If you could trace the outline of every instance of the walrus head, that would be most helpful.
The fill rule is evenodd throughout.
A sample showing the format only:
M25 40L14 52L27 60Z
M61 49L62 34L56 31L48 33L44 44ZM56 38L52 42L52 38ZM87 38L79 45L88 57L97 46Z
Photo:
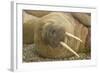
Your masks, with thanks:
M67 56L76 55L78 58L79 56L77 52L78 50L75 48L77 47L73 48L74 45L71 44L74 42L76 41L74 40L82 42L82 40L76 36L74 34L75 22L73 18L70 14L65 15L62 13L51 13L43 17L38 21L38 25L36 25L35 30L34 41L36 45L37 49L38 50L36 50L39 55L44 57L55 58L62 58L66 56L69 57ZM77 42L76 43L77 45Z
M43 41L47 44L49 44L49 46L53 47L51 48L55 48L61 46L62 46L67 49L78 57L80 56L72 49L64 42L65 38L67 38L67 36L75 39L81 42L83 41L79 38L70 33L66 32L65 28L61 26L59 26L55 24L50 23L46 23L43 27L42 34Z

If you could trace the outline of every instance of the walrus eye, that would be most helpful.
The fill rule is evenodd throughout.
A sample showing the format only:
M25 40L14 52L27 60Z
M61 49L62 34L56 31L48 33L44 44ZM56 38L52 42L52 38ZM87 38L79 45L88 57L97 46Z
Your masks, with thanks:
M55 37L56 35L56 31L54 30L53 29L51 33L53 34L51 35Z
M52 33L53 35L55 32L55 30L53 30Z

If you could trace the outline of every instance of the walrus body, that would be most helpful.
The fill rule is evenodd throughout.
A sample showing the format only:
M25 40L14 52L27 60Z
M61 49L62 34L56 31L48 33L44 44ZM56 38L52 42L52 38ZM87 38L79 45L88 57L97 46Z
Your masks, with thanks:
M34 18L29 21L26 22L28 23L24 23L24 43L28 44L30 43L34 43L36 47L36 50L37 54L38 54L43 57L52 58L60 58L69 57L75 54L73 54L73 53L61 44L61 42L63 42L68 45L71 49L77 53L79 53L79 52L84 50L88 51L87 50L85 47L88 33L89 33L88 28L85 27L85 26L75 19L74 18L71 13L56 12L52 12L48 14L39 18ZM73 35L74 35L82 40L82 43L79 41L69 36L68 37L65 33L67 32Z
M89 33L87 32L83 33L86 35L84 37L81 36L81 32L78 32L83 29L81 29L82 25L78 27L77 28L79 29L76 29L77 24L81 25L79 24L81 23L76 22L76 20L72 17L70 13L66 13L66 16L64 13L54 12L52 13L51 13L41 18L39 23L38 24L35 28L34 38L34 42L37 48L37 50L36 50L39 55L44 57L53 58L61 58L68 57L74 55L73 53L68 50L60 44L61 41L66 43L68 45L76 52L78 52L80 48L79 49L80 45L84 44L83 45L86 43L85 42L86 36ZM65 35L65 32L71 33L71 34L75 35L81 39L82 39L83 43L81 44L82 43L70 37ZM83 48L82 46L80 47Z

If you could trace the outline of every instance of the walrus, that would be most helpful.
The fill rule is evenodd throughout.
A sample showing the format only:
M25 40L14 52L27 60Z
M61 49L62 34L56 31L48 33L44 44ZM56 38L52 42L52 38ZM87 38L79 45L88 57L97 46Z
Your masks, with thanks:
M90 33L88 30L88 28L84 26L84 24L89 26L91 25L87 23L82 23L85 21L81 21L83 22L81 23L80 24L81 20L79 21L74 18L80 19L79 18L79 15L78 18L77 17L74 13L72 14L73 13L57 12L51 12L49 13L44 15L44 12L43 14L44 16L40 15L42 16L37 17L31 14L32 15L28 14L25 16L28 16L27 20L24 19L23 27L23 31L24 33L23 34L24 42L22 43L26 44L30 44L34 43L35 44L36 52L39 55L43 57L52 58L62 58L69 57L74 55L79 58L80 57L78 53L85 50L85 51L90 50L90 47L89 45L87 49L86 47L86 43L87 43L86 41L90 40L90 38L86 36ZM85 15L83 14L82 14L83 16ZM88 18L87 15L86 17ZM88 44L90 45L90 43ZM90 16L89 17L90 19Z
M39 55L43 57L54 58L60 58L69 57L73 55L78 56L76 57L81 57L78 54L78 53L80 49L84 48L86 40L86 37L88 33L88 29L85 28L85 26L84 28L82 24L75 20L71 14L72 13L66 13L66 14L62 12L53 12L40 18L39 23L38 21L38 25L36 25L34 32L34 42L36 46L37 50L36 48L36 51ZM87 30L85 31L85 33L83 29ZM81 44L81 48L80 47ZM78 25L80 26L77 26Z

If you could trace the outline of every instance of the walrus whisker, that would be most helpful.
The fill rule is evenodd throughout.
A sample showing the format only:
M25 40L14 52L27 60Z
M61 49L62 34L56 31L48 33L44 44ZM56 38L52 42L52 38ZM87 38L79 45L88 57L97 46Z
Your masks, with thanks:
M60 42L61 45L74 54L78 57L80 57L77 53L66 44L64 42Z
M82 40L74 35L70 33L66 32L65 33L66 35L71 37L81 42L82 42Z

